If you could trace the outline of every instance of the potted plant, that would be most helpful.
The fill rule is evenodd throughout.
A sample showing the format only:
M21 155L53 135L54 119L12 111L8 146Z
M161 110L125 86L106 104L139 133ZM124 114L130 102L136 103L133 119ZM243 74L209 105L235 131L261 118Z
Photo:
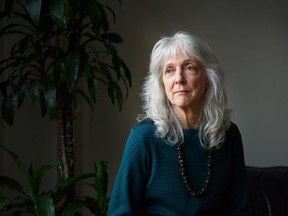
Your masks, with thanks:
M115 44L123 42L119 34L110 32L110 22L115 22L115 13L111 7L96 0L5 0L5 10L0 13L0 21L5 23L0 30L0 40L15 34L16 40L12 43L11 52L0 61L0 94L2 102L1 110L4 121L9 125L13 125L15 112L20 108L27 97L34 104L40 101L42 117L48 114L50 118L56 120L60 129L59 137L61 149L61 164L63 168L63 178L67 179L74 176L74 148L73 119L79 112L78 96L82 96L89 105L93 113L96 100L98 82L106 85L108 94L113 104L117 104L120 110L124 101L128 95L128 91L131 86L131 75L127 66L118 53ZM73 188L66 197L73 197Z
M84 208L89 209L92 214L97 215L106 215L108 205L107 190L108 177L106 171L107 165L107 161L100 161L95 167L95 172L89 173L83 173L69 177L64 179L62 173L62 166L60 163L50 164L44 164L36 168L35 169L32 163L28 166L23 163L17 154L4 146L0 145L0 148L7 152L18 167L23 179L23 183L22 184L17 180L7 176L0 175L0 186L8 189L14 192L15 196L0 196L0 214L19 216L24 214L42 216L51 216L58 215L65 216L80 215L79 210ZM41 184L46 173L55 168L59 176L59 180L57 184L48 190L41 189ZM96 197L86 196L74 196L66 199L68 193L74 188L76 184L81 184L88 187L97 193ZM94 178L94 181L85 182L81 181L89 178Z

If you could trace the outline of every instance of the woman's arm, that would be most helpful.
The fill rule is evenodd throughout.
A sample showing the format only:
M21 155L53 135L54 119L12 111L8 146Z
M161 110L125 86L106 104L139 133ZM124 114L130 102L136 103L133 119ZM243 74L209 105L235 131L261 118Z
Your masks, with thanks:
M238 128L235 124L232 124L230 130L229 139L231 140L232 148L232 158L233 156L232 163L231 188L231 192L227 199L228 215L238 216L243 215L248 215L248 194L247 189L246 170L244 157L244 153L242 139L240 132Z
M133 128L130 133L125 147L120 166L113 188L109 203L108 211L108 215L114 216L119 215L136 215L141 209L141 204L143 199L145 186L147 181L148 173L148 157L147 150L145 145L143 136L137 129Z

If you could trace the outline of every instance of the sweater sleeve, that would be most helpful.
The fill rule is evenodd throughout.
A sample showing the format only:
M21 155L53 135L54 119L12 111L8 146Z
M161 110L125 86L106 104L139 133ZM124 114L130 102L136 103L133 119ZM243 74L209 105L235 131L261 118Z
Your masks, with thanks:
M136 129L132 128L125 146L120 166L112 191L109 203L108 212L108 216L129 215L136 215L140 210L148 174L148 156L146 147L144 141L143 135Z
M231 140L232 148L232 169L231 184L231 188L230 193L227 200L228 206L231 208L228 208L229 211L227 215L238 216L248 216L248 195L247 188L246 171L245 164L243 147L242 138L240 132L238 128L234 123L229 130L230 134L228 135Z

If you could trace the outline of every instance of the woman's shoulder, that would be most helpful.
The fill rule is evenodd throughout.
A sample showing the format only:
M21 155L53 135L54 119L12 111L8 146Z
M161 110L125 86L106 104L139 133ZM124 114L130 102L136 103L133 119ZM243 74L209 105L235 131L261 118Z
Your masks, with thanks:
M138 122L134 125L133 126L131 130L133 133L133 131L143 135L151 134L150 135L155 133L156 128L153 120L149 118L144 118L146 119L143 119Z
M154 123L153 119L149 118L146 118L141 120L135 125L154 125Z
M135 148L141 148L142 150L144 149L151 148L156 141L155 139L157 139L156 132L156 128L153 121L149 119L143 119L134 125L131 129L130 133L128 137L127 144L128 148L134 149Z
M231 123L228 129L227 128L225 143L227 144L225 145L232 146L241 146L242 144L242 137L239 129L236 123L232 122Z
M144 118L146 119L143 119L136 123L133 127L133 128L137 128L148 129L155 128L155 125L153 120L149 118Z
M232 121L231 121L229 126L227 130L227 134L233 134L231 135L235 134L233 135L237 134L240 134L239 128L238 128L237 124Z

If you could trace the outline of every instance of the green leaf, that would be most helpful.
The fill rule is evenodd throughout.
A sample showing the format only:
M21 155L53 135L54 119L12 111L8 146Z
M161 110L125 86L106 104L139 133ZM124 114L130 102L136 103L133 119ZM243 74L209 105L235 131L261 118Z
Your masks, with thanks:
M46 76L43 80L44 89L44 93L45 101L46 108L50 117L50 118L54 118L56 114L57 110L56 92L56 85L52 79L51 78L51 77Z
M10 204L14 199L14 198L1 197L0 195L0 210L4 208L6 206Z
M64 28L65 24L64 12L65 8L65 0L52 0L50 4L49 10L49 14L53 20L57 23L59 27Z
M69 17L70 17L72 22L74 23L77 18L78 12L79 14L79 8L80 10L83 9L79 7L83 5L81 5L79 0L69 0ZM81 12L83 12L82 10Z
M105 14L103 15L104 10L103 9L102 5L96 0L84 0L84 3L89 17L92 23L93 27L93 29L97 35L99 34L102 28L102 27L106 25L107 19L105 22ZM107 32L107 26L104 30L104 31L106 30Z
M56 58L53 65L54 69L53 70L53 74L54 82L57 83L61 78L61 76L64 72L64 63L62 59L58 58Z
M19 50L20 54L22 54L23 56L23 54L27 49L28 43L29 45L29 36L25 36L19 43Z
M94 76L92 67L87 63L83 65L82 64L81 71L81 77L85 76L91 78L95 78L95 76Z
M93 113L94 111L94 104L91 98L91 97L88 96L83 90L79 89L77 89L77 93L79 94L85 99L89 106L92 111Z
M22 216L23 215L23 211L20 210L18 211L19 210L15 211L10 215L8 216Z
M29 191L32 196L33 193L33 184L32 177L29 173L28 169L27 168L24 164L20 159L17 154L12 151L11 151L6 147L2 145L0 145L0 147L4 149L10 156L14 161L17 166L20 170L22 175L23 176L26 183Z
M86 185L88 185L93 188L94 188L97 193L97 200L88 198L85 199L86 207L90 209L92 212L99 211L99 215L101 215L101 212L106 212L108 200L106 197L107 191L108 179L108 175L106 171L108 166L108 161L100 161L95 167L96 176L95 177L95 183L93 184L90 183ZM97 206L95 202L95 200L97 202Z
M27 56L25 56L24 61L21 61L21 65L19 66L21 66L20 70L24 71L26 68L31 66L33 61L36 61L39 57L40 54L36 52L32 53Z
M71 52L73 53L69 53L66 58L66 66L65 70L66 74L66 80L68 87L71 93L72 91L76 85L76 83L79 71L79 53L77 52Z
M30 100L32 104L36 104L35 103L39 95L39 86L40 88L39 81L37 80L32 80L31 82L30 80L29 86L27 88L27 93Z
M55 200L60 199L71 192L71 189L75 188L75 184L77 183L81 183L84 184L84 183L80 181L85 180L89 178L95 177L95 173L81 173L81 174L74 176L69 177L63 180L56 185L56 187L46 193L51 195L54 199Z
M0 33L0 37L5 36L3 35L7 34L7 32L12 30L14 29L16 29L22 26L18 24L8 24L6 25L2 27L1 26Z
M102 216L106 215L107 211L105 211L101 210L98 204L97 199L96 199L92 197L85 197L84 201L85 203L85 207L91 211L94 215L104 215Z
M28 86L29 86L29 79L28 81L27 77L21 77L17 86L18 104L17 102L18 109L21 105L22 105L24 100L26 91Z
M75 90L72 91L74 92L70 92L68 88L67 83L66 81L61 79L61 81L58 81L57 92L57 98L58 106L59 108L63 106L71 106L72 102L73 104L73 99L75 99Z
M97 91L97 80L92 78L91 80L91 78L87 78L87 83L89 92L91 97L94 104L96 103Z
M33 185L35 190L33 191L36 193L40 192L39 191L39 188L40 184L42 181L42 179L45 173L46 172L52 169L53 168L55 168L55 165L50 164L47 164L43 165L35 171L34 175L33 176Z
M111 44L109 43L105 43L105 46L107 50L111 53L112 57L112 62L114 70L117 72L117 79L120 79L121 75L121 60L118 55L116 48Z
M116 83L118 82L112 82L114 83L110 83L107 89L109 95L112 103L114 106L115 102L115 98L118 104L119 109L121 110L122 108L123 102L123 98L122 91L118 84Z
M100 73L104 75L107 80L109 84L106 84L109 86L110 83L113 83L114 81L109 69L110 67L110 66L104 63L100 62L98 63L100 67Z
M124 72L124 74L129 83L130 88L132 85L132 80L130 71L127 66L123 60L121 60L121 70L125 71Z
M21 168L23 168L26 173L27 170L25 166L20 159L17 154L12 151L11 151L6 147L2 145L0 145L0 147L6 151L14 161L18 167L19 168L23 169Z
M14 115L15 109L14 107L13 96L7 96L9 97L5 97L2 105L2 114L3 118L7 124L11 126L12 124L13 126L14 120Z
M14 179L13 179L9 177L4 176L0 176L0 187L6 188L13 191L16 191L22 194L26 194L25 191L25 190L19 182Z
M100 211L101 212L105 211L107 204L108 203L106 197L102 196L103 195L98 194L97 199L97 203L99 207Z
M93 173L81 173L81 174L74 176L69 177L64 180L59 186L59 188L64 188L72 185L81 180L93 177L95 177L95 174Z
M39 23L40 11L41 13L42 0L27 0L26 3L26 7L29 14L31 18L36 25L37 27Z
M50 192L52 193L63 194L64 191L64 194L68 190L78 182L82 180L87 179L93 177L95 177L95 173L81 173L81 174L74 176L69 177L63 180L64 181L60 183Z
M104 8L111 13L113 20L112 18L114 25L116 21L116 15L112 8L106 5L103 5L103 9Z
M110 42L118 43L122 43L123 41L122 37L118 34L114 33L105 33L101 35L101 38L106 40Z
M114 88L115 94L119 107L120 111L122 109L123 103L123 98L122 91L118 84L115 82L114 84Z
M97 63L100 65L100 72L104 75L108 82L107 84L106 82L107 90L108 94L111 100L112 104L115 104L115 81L114 81L112 76L111 75L110 70L109 70L111 66L103 63L101 62Z
M50 15L51 15L56 18L62 21L63 21L64 9L65 0L50 0L49 9Z
M102 195L105 196L107 192L108 176L108 175L106 171L108 166L108 161L100 161L95 167L96 174L95 183L97 193Z
M8 215L8 214L4 214L9 212L9 215L10 216L21 216L25 210L29 208L27 204L24 199L24 202L18 201L22 199L23 198L17 197L11 197L13 198L8 197L4 197L0 196L0 215ZM26 207L25 205L26 203ZM19 210L20 209L22 210Z
M35 205L36 215L39 216L50 216L55 215L55 210L54 206L53 199L47 195L45 195L41 197L35 199Z
M41 116L44 117L47 113L46 103L45 98L43 91L40 91L40 102L41 112Z
M113 105L115 104L115 100L114 89L113 84L111 85L112 84L108 85L107 90L109 96Z
M10 15L12 13L13 5L15 2L15 0L6 0L5 3L5 11L7 11Z
M48 38L49 36L48 37L48 32L42 29L38 29L38 30L35 34L34 32L33 38L33 42L41 43L40 42L41 40L45 42L49 40ZM46 27L47 29L47 26Z
M83 201L79 200L75 199L77 200L73 200L66 205L61 215L62 216L71 216L76 214L79 210L85 206L85 203Z

